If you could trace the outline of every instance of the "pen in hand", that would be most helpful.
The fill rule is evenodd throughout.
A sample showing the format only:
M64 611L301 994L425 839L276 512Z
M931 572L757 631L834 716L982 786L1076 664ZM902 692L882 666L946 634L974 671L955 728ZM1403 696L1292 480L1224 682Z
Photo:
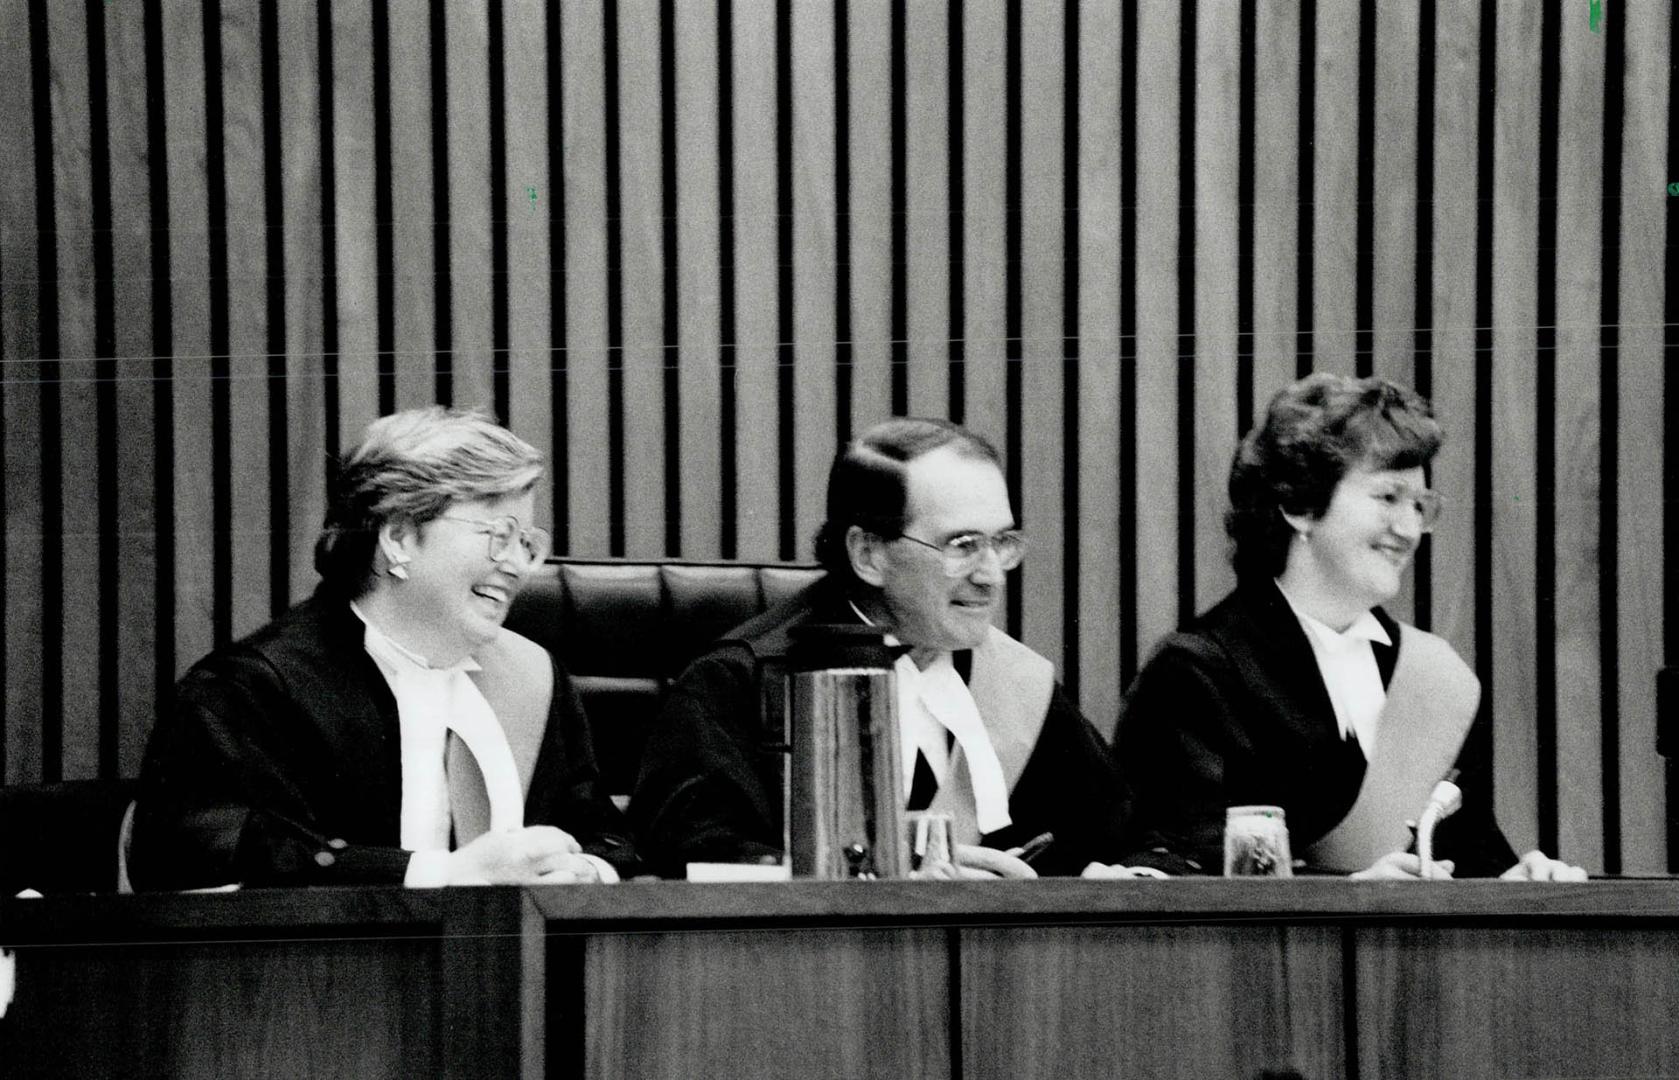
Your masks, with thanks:
M1022 862L1030 864L1050 847L1054 840L1054 833L1046 832L1032 838L1020 847L1008 849L1006 854L1019 858Z

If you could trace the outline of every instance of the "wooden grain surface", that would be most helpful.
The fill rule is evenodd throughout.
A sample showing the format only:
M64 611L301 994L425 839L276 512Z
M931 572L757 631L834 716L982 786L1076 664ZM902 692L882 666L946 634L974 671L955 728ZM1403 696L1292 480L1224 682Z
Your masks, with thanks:
M1330 927L1008 928L965 931L962 936L962 1023L964 1078L1131 1075L1163 1078L1248 1077L1291 1068L1316 1079L1343 1076L1340 930Z
M1621 929L1609 934L1597 928L1538 929L1402 927L1357 931L1357 1016L1360 1029L1359 1077L1422 1080L1433 1077L1600 1078L1663 1077L1679 1069L1679 1036L1670 1022L1679 1006L1679 940L1670 929Z
M950 1075L948 971L944 932L934 930L825 930L786 934L751 932L644 934L590 938L585 951L587 1076L646 1079L746 1075L822 1078L893 1078Z

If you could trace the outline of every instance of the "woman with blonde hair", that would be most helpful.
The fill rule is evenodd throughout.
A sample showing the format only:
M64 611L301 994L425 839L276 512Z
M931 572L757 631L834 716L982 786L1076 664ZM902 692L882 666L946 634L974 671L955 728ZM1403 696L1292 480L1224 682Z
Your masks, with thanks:
M178 686L174 710L154 730L142 771L130 874L139 887L180 888L223 884L405 882L410 885L614 880L637 863L623 818L599 788L586 718L569 678L547 651L501 625L524 579L548 554L548 535L533 525L542 458L534 448L479 414L433 407L396 413L376 420L336 469L315 560L323 579L314 595L260 630L196 663Z

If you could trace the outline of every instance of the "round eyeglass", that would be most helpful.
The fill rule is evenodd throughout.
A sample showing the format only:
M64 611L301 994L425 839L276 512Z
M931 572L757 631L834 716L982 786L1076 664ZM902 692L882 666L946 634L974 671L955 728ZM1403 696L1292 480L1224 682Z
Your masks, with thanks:
M942 556L944 574L949 577L960 577L970 573L980 565L988 552L995 552L1001 570L1008 571L1017 567L1023 559L1026 545L1026 536L1021 530L1011 529L989 535L982 533L961 533L937 544L906 534L901 534L894 539L906 540L937 552Z
M1371 497L1381 504L1390 520L1408 509L1416 514L1420 529L1424 533L1431 532L1440 518L1443 508L1443 498L1433 490L1417 490L1404 486L1371 492Z
M489 536L488 555L491 562L505 561L516 542L528 563L540 563L545 558L550 546L550 535L540 528L522 528L516 516L509 515L491 520L475 519L441 514L442 519L481 526L479 531Z

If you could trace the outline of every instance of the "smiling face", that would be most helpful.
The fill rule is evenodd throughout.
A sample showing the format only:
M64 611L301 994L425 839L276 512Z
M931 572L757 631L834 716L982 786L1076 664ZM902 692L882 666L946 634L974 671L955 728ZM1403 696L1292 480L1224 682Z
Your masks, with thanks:
M1394 470L1351 469L1337 485L1327 508L1320 517L1289 517L1297 532L1281 581L1290 595L1308 602L1315 599L1325 621L1334 627L1395 596L1424 533L1424 523L1412 497L1428 490L1423 468L1417 467Z
M903 538L887 539L862 533L851 545L854 569L860 580L879 589L878 611L899 639L910 646L917 663L925 663L940 652L974 648L983 641L1002 597L1005 575L994 552L988 552L966 575L947 577L941 552ZM919 456L907 465L904 535L939 547L955 536L972 533L992 535L1015 524L1002 472L991 462L962 456L949 445Z
M450 504L443 517L404 532L396 540L407 557L407 580L382 582L382 590L391 603L388 610L399 625L382 629L438 666L451 663L495 638L529 568L520 545L515 542L498 562L489 558L490 541L485 526L459 519L474 519L486 522L512 514L526 528L535 521L535 493L528 491L499 498Z

